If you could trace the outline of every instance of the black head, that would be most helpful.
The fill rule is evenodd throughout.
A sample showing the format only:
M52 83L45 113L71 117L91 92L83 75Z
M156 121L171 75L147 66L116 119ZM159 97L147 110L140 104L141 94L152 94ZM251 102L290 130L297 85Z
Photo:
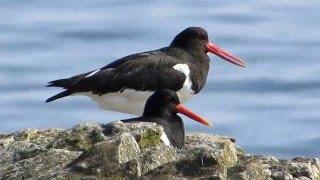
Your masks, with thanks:
M202 52L206 53L206 45L209 41L207 31L200 27L189 27L178 34L171 43L170 46L173 47L178 47L189 50L189 51L193 51L193 50Z
M200 27L189 27L178 34L171 43L169 47L174 47L181 48L185 50L194 54L202 56L206 56L207 51L208 52L212 53L229 62L239 66L244 67L247 65L244 61L228 52L222 49L217 45L209 41L207 31Z
M163 89L164 90L159 90L155 92L152 96L150 96L146 103L143 116L147 116L151 117L162 118L167 119L174 116L178 113L179 113L183 114L192 119L196 121L206 125L211 126L211 124L206 120L193 112L181 104L179 100L178 96L176 92L171 90Z
M181 103L180 102L177 93L174 91L163 89L165 90L159 90L155 92L152 96L150 96L146 103L144 111L144 115L161 117L166 116L172 116L172 115L177 113L176 108L177 105Z
M142 121L148 121L154 122L162 126L171 144L175 147L181 148L184 144L184 127L182 119L176 113L181 113L197 121L206 125L210 125L210 123L204 119L197 115L192 112L182 105L180 103L177 93L174 91L163 89L165 90L159 90L155 92L152 96L150 96L146 103L143 116L139 119Z

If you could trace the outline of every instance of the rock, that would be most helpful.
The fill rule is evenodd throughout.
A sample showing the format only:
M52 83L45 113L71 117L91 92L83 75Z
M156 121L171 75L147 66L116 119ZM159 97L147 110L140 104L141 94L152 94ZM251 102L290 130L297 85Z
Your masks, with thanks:
M47 147L51 145L60 135L61 133L62 135L63 130L59 129L44 129L46 130L38 131L38 136L30 140L29 142Z
M226 179L227 175L227 168L233 166L237 161L237 151L235 146L233 142L229 138L225 137L216 136L203 134L193 134L187 136L185 141L186 143L184 148L177 151L176 157L173 159L174 161L165 164L153 170L146 174L146 177L150 178L159 177L166 179L170 177L173 178L195 177L199 178L222 179Z
M134 136L138 143L140 148L143 149L145 149L153 147L164 143L161 140L161 136L164 132L163 127L154 123L128 123L127 126L129 129L132 135Z
M12 164L8 166L3 170L0 171L0 177L3 177L5 179L23 179L34 178L43 179L51 176L58 172L63 170L69 163L78 158L81 152L73 152L65 150L59 149L51 149L46 152L38 155L34 157L22 160Z
M36 129L26 129L22 131L17 134L16 133L15 139L21 141L29 141L38 137L39 135L39 131Z
M46 149L44 147L31 143L24 141L17 141L12 143L6 147L2 149L0 149L0 170L4 169L4 167L13 163L17 162L21 160L30 158L35 156L41 153L46 151Z
M303 180L307 179L320 180L320 161L316 158L295 158L291 160L279 160L273 156L249 155L242 148L237 147L233 138L204 134L190 134L186 136L185 145L182 149L177 149L162 142L162 138L165 134L162 127L154 123L124 123L119 120L106 125L101 125L97 123L84 123L67 130L57 129L47 129L43 130L29 129L11 134L0 134L0 179L138 179L197 179L238 180L281 180L298 179Z
M135 123L124 123L120 121L116 121L114 122L109 124L105 126L104 134L108 136L114 136L121 133L130 132L134 137L138 143L140 148L145 149L159 145L164 143L161 140L161 136L164 132L163 127L154 123L145 122Z
M29 142L43 146L47 147L48 146L58 138L63 131L64 130L59 129L55 129L51 128L51 129L40 130L34 129L26 129L20 132L16 133L13 134L15 140L18 141L25 141Z
M288 171L285 167L277 165L270 167L271 174L271 178L275 180L289 180L293 179L293 177Z
M92 150L83 155L73 166L76 171L83 172L83 171L93 175L101 176L126 176L126 163L130 162L128 166L134 166L130 161L138 159L140 153L140 149L137 143L132 135L128 133L123 133L115 138L111 138L108 140L95 144ZM137 174L137 176L141 176L140 169L140 165L138 164L139 167L134 167L130 169L136 169L136 172L131 174Z
M201 163L205 165L214 165L223 166L227 168L232 166L236 164L237 160L237 150L234 144L228 137L224 137L212 135L202 134L193 134L187 136L185 141L184 154L189 157L192 156L202 156L202 158Z
M270 177L272 173L268 167L269 167L266 163L265 165L264 159L251 155L244 155L240 157L239 156L239 160L235 166L229 168L228 171L228 179L237 180L247 180L251 179L258 180L266 180L271 179Z
M0 150L2 148L6 148L7 146L13 142L14 142L14 140L13 136L8 136L2 135L0 138Z
M293 176L294 177L301 177L313 179L320 179L320 162L318 158L314 158L314 159L298 157L296 158L295 158L290 161L282 161L282 163L288 170Z
M140 157L141 163L141 170L142 174L146 174L146 173L159 167L169 162L176 160L176 155L177 155L176 151L173 147L162 145L164 146L157 146L152 148L147 151L143 152Z
M125 178L126 177L131 178L138 177L153 169L158 167L161 165L174 160L176 153L175 149L170 146L165 146L161 141L161 134L164 132L162 127L154 123L129 123L125 124L118 121L103 127L105 128L104 132L107 136L105 141L96 143L92 150L82 157L80 161L75 164L74 169L87 172L96 176L119 177ZM99 168L99 172L95 171Z
M52 148L65 149L76 151L87 151L91 149L95 143L105 140L106 138L103 133L101 125L96 123L85 123L76 126L71 129L64 131L60 132L56 139L49 145L51 149Z

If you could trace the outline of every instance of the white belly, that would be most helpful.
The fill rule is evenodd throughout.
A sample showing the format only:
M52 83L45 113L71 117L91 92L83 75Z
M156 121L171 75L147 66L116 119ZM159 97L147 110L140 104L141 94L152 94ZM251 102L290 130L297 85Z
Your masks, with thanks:
M89 97L99 105L102 109L114 111L131 114L138 115L142 115L143 113L144 107L147 100L154 92L152 91L137 91L130 89L126 89L125 91L119 92L109 93L104 95L98 96L100 95L89 93L91 92L85 93L79 93L79 95L83 95ZM181 103L183 103L189 100L193 94L194 93L188 89L190 88L186 87L181 88L177 93L179 97Z
M126 89L125 91L119 92L110 93L103 95L100 96L96 94L89 93L81 93L81 95L84 95L89 97L99 105L102 109L120 112L125 113L138 115L142 115L146 101L153 93L154 92L148 91L137 91L130 89Z
M137 115L142 115L143 113L144 107L147 100L154 92L152 91L138 91L131 89L125 89L124 91L120 92L109 93L100 96L96 94L92 94L91 92L83 93L78 93L76 94L84 95L89 97L93 100L103 109ZM189 68L187 64L177 64L172 67L176 70L184 73L186 77L185 81L182 88L177 92L180 102L183 103L187 101L191 98L194 93L192 89L192 83L189 76L190 72ZM95 73L96 71L92 72Z

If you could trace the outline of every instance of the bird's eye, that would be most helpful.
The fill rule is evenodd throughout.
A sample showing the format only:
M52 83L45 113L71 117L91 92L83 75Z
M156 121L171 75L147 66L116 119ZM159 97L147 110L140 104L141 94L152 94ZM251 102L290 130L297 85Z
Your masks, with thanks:
M172 100L170 96L165 96L164 99L164 101L168 103L172 101L170 100Z

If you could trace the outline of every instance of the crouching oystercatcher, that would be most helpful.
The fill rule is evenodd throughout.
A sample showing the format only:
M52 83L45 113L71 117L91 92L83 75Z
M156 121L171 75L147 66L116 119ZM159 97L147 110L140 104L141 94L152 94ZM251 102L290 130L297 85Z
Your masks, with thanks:
M99 104L100 108L126 113L140 115L142 114L146 101L156 90L163 89L169 89L177 92L181 102L186 102L191 96L200 92L206 82L209 69L209 59L207 52L213 53L221 58L239 66L245 67L245 62L220 48L216 44L209 42L207 33L202 27L189 27L178 34L173 40L169 46L156 50L130 55L117 60L101 68L65 79L61 79L49 82L48 87L61 87L66 90L49 98L45 102L50 102L60 98L72 95L83 95L89 97Z
M182 148L184 145L185 133L184 128L184 124L181 118L176 114L179 113L183 114L188 117L205 125L211 126L210 122L201 117L185 107L180 102L176 92L171 90L157 90L154 94L150 96L146 103L143 114L141 117L124 120L121 121L126 123L135 122L154 122L162 126L164 129L165 134L161 135L162 141L167 145L171 145L175 147Z

